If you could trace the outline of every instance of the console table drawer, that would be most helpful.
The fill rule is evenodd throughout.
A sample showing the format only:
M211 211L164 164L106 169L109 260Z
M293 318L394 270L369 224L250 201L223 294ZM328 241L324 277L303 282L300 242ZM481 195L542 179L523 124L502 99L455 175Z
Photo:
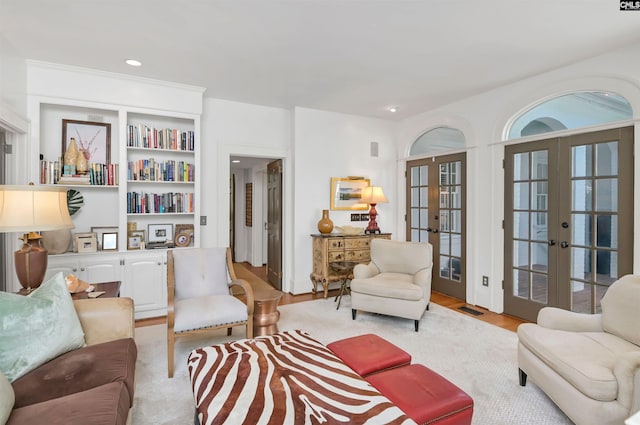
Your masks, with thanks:
M345 261L345 252L342 250L338 251L329 251L328 254L328 263L335 262Z
M347 250L362 249L369 249L369 248L371 237L363 237L361 238L346 239L344 242L346 251Z
M345 255L346 261L361 262L368 262L370 259L370 252L367 248L366 250L355 250L345 251Z

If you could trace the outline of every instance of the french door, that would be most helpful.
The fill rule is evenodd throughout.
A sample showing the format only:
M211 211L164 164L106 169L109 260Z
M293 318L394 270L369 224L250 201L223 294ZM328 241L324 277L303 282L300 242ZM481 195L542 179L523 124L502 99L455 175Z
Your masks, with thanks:
M466 153L409 161L407 162L406 205L407 216L406 229L407 240L417 242L430 242L433 247L433 264L432 289L462 300L466 300L465 223L465 193Z
M504 226L505 248L504 312L531 321L536 321L538 311L545 306L554 306L577 312L588 313L600 313L600 301L609 286L619 277L632 271L633 241L633 127L628 127L514 145L505 147L505 221Z

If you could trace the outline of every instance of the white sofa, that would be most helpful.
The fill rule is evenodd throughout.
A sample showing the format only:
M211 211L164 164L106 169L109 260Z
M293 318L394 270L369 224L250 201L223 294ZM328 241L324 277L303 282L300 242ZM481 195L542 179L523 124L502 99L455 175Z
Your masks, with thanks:
M546 306L539 312L537 324L529 323L520 325L518 329L518 363L520 375L520 384L524 386L528 377L551 398L576 425L622 425L625 419L640 409L640 276L628 275L621 278L610 287L602 300L602 314L581 314Z
M358 310L400 317L414 320L416 333L419 327L419 322L430 301L433 259L432 248L431 244L425 243L394 241L382 239L372 239L370 246L371 261L368 265L360 264L355 266L351 283L352 315L354 321Z

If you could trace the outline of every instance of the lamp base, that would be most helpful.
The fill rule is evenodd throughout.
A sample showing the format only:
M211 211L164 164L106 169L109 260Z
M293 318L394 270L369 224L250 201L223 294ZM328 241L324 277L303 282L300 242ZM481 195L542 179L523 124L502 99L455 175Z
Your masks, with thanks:
M378 226L376 219L377 215L377 211L375 208L375 204L374 203L370 204L371 207L369 212L369 216L370 220L367 227L364 232L366 234L380 234L381 232Z
M14 258L17 277L21 285L28 291L30 291L40 286L45 277L48 261L48 253L46 249L40 245L40 240L41 236L36 234L31 233L22 237L24 245L14 253Z

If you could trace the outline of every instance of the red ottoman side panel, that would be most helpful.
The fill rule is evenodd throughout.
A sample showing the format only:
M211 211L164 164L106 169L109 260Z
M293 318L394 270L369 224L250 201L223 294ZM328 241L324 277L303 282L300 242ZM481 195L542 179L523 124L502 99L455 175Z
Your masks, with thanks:
M326 346L348 366L361 376L364 377L370 374L404 365L408 365L411 361L411 355L393 344L378 336L373 334L364 334L359 336L348 338L330 343Z
M414 364L374 374L364 378L415 421L420 424L455 425L470 425L473 411L473 400L466 393L443 377L424 366L419 364Z

